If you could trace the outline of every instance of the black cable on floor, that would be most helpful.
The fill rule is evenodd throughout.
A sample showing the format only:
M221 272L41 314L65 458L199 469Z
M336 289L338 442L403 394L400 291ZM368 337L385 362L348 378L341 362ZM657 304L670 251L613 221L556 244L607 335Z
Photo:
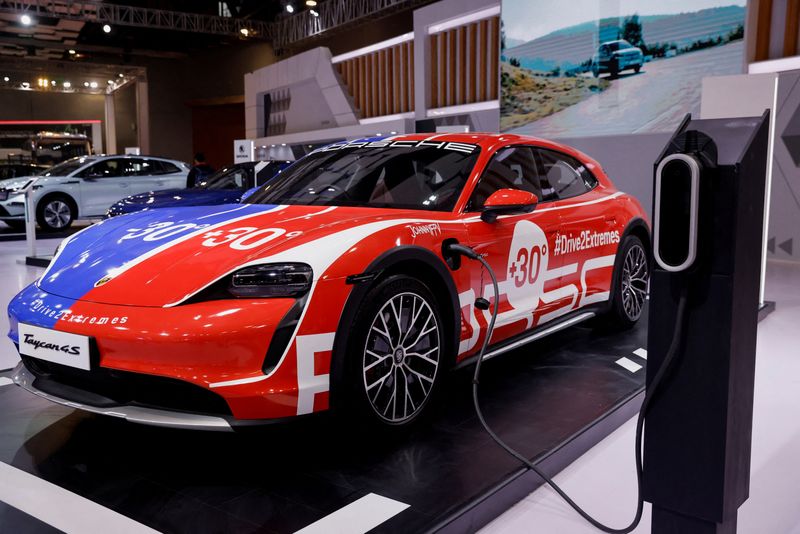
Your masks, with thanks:
M609 527L593 517L582 508L546 474L531 461L502 440L486 422L479 403L478 392L481 366L485 352L492 334L499 307L499 289L496 275L486 260L469 247L457 244L448 246L452 252L462 254L481 263L489 273L492 280L495 297L491 317L481 349L478 354L473 377L472 395L475 411L482 426L492 439L504 450L538 475L569 505L582 517L597 529L610 534L627 534L634 530L641 521L644 503L642 487L642 444L644 420L653 396L674 359L683 335L687 296L687 292L685 286L681 293L676 316L676 326L670 346L660 367L647 390L637 418L635 444L635 459L637 478L637 508L634 518L628 526L621 528Z

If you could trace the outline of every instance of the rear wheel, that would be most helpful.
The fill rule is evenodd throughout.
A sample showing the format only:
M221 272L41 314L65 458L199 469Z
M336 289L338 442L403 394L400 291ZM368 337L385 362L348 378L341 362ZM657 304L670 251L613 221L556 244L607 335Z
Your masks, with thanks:
M438 388L443 372L443 362L447 361L443 352L444 331L442 318L437 301L430 290L420 280L404 275L394 275L379 283L368 295L356 316L346 363L348 388L351 394L348 408L367 421L385 427L408 427L422 416Z
M615 291L612 296L611 305L608 317L613 326L624 328L631 328L640 318L646 303L649 279L649 261L644 245L639 238L633 235L627 235L620 246L614 272L614 285Z
M68 229L73 222L76 215L74 204L68 196L59 194L45 197L38 203L36 211L38 225L44 230L49 231L59 231Z

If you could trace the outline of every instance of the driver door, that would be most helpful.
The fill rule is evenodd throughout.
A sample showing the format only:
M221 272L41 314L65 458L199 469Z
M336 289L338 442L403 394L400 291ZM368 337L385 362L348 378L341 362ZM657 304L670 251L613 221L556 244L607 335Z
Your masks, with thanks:
M124 166L125 160L121 158L112 158L95 163L80 173L81 182L80 186L82 205L80 211L81 216L91 217L96 216L102 216L109 207L117 201L130 195L130 177L124 175Z
M508 188L524 190L536 194L540 201L536 209L529 214L499 216L495 222L489 223L480 220L468 223L469 245L485 256L497 275L500 294L499 311L492 343L521 333L546 320L559 297L553 294L560 274L560 258L552 253L561 224L560 211L551 209L548 198L549 184L544 183L531 147L525 146L504 147L496 152L487 166L468 203L467 210L478 214L487 198L495 191ZM490 300L493 293L490 276L477 268L473 270L472 285L477 294Z

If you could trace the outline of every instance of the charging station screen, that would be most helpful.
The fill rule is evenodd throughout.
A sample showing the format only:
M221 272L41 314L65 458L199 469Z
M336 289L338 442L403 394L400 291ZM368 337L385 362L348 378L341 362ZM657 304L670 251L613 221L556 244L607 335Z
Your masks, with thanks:
M678 160L674 160L667 163L662 170L662 178L660 184L660 212L659 239L659 254L662 260L670 265L677 266L682 264L689 256L690 238L691 185L691 170L685 162Z

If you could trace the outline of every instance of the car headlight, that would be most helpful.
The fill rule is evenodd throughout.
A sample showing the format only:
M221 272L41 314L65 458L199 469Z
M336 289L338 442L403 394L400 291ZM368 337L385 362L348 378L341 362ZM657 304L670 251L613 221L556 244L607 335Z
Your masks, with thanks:
M283 263L281 264L268 264L246 267L234 272L230 279L228 292L235 297L242 298L298 297L304 294L310 289L313 278L313 271L309 265L301 263Z

